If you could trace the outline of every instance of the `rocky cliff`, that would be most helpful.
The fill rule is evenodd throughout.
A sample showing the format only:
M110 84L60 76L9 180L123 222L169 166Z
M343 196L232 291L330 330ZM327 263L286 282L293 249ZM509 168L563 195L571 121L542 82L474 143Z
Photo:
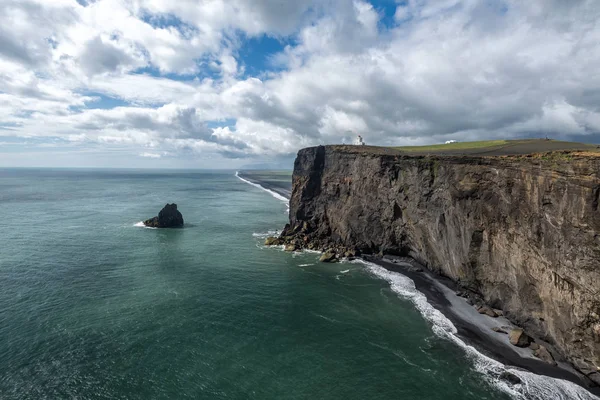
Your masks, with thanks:
M289 224L282 233L281 240L296 247L328 250L347 255L356 253L408 255L435 271L478 293L492 306L503 310L508 317L534 335L551 343L560 354L596 382L600 382L600 298L598 294L600 287L600 158L586 154L562 152L523 156L491 157L461 156L408 156L390 149L350 146L320 146L301 150L295 162Z

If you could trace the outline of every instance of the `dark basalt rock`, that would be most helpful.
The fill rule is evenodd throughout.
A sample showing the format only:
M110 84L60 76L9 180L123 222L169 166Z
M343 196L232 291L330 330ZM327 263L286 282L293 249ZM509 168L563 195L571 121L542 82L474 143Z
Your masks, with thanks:
M149 227L162 228L168 228L181 227L184 225L184 221L182 215L177 208L177 204L173 203L174 204L166 204L164 208L160 211L158 216L152 218L144 221L144 225Z
M500 374L499 378L508 382L514 385L519 384L521 383L521 379L517 376L507 371L504 371Z

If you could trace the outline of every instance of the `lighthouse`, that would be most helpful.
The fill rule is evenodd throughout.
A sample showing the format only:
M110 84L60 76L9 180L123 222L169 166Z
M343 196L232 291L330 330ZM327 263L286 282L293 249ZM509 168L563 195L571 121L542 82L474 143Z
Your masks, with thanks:
M365 141L364 143L362 136L361 135L357 135L357 137L355 141L355 145L365 145Z

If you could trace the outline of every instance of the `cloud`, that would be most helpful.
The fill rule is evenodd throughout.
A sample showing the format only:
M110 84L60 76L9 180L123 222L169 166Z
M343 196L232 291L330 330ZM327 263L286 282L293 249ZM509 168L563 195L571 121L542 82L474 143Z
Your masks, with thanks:
M133 155L169 153L168 159L191 156L240 158L289 156L303 146L349 141L359 132L370 144L392 145L438 143L449 139L466 140L550 135L555 138L600 141L600 78L596 72L600 59L599 3L591 0L563 1L410 0L397 5L384 25L380 3L363 0L342 0L282 2L278 0L214 0L209 2L153 0L100 0L82 5L73 0L0 0L0 10L9 22L0 27L0 111L3 116L1 135L62 139L93 148L123 148ZM244 48L252 37L258 43L265 38L280 40L284 49L276 54L251 53L251 57L271 60L272 69L249 75L245 66L252 62Z
M144 153L140 153L139 156L142 157L149 158L153 158L158 159L162 157L162 155L161 154L145 152Z
M111 40L103 40L101 36L97 36L86 43L80 58L79 63L84 70L89 75L94 75L104 73L112 73L117 72L122 69L134 69L130 66L134 63L134 58L129 55L126 49L120 48L118 44ZM138 66L143 66L143 64Z

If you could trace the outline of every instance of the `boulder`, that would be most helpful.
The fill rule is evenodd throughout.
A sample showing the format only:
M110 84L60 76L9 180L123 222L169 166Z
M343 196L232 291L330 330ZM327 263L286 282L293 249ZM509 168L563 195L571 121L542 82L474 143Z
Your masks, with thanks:
M516 384L520 384L521 383L521 379L519 377L512 373L507 371L503 371L500 375L499 378L504 380L514 385Z
M494 328L490 328L494 331L500 333L506 334L509 333L505 330L501 328L503 327L492 327Z
M335 252L331 251L327 251L321 255L320 260L322 262L332 263L333 262L337 262L337 256Z
M476 309L477 310L479 314L484 314L494 318L498 317L498 316L495 311L491 308L485 305L479 305L481 306L477 306Z
M534 342L532 342L529 347L531 349L535 351L539 349L540 347L540 345Z
M287 252L292 252L297 250L297 246L295 244L291 243L286 245L284 250Z
M184 225L184 221L182 215L177 208L177 204L173 203L174 204L166 204L156 217L144 221L144 225L149 227L162 228L166 228L181 227Z
M344 257L345 257L349 259L352 259L356 257L357 253L355 250L347 250L346 252L345 250Z
M512 345L519 347L527 347L534 340L526 334L525 334L523 330L519 328L515 329L512 329L509 334L509 340Z
M544 346L539 346L539 348L533 352L534 356L535 356L543 361L552 365L557 365L557 364L552 355Z
M280 239L276 237L267 237L264 244L266 246L270 246L281 245L282 243L281 239Z

